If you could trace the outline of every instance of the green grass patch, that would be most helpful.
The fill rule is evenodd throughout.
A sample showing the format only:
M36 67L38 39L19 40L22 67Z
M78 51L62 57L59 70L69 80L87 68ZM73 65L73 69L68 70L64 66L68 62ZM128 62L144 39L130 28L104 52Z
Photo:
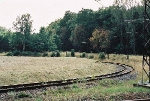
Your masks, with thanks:
M148 89L140 87L134 87L132 86L134 81L120 82L114 81L110 79L106 80L104 80L97 82L97 85L89 88L86 87L86 83L82 84L78 83L79 84L74 84L69 86L69 89L64 89L62 88L51 90L46 91L48 92L46 96L52 96L53 100L84 100L88 99L95 100L110 101L118 99L123 100L124 98L124 96L132 94L149 93L150 91L150 89Z

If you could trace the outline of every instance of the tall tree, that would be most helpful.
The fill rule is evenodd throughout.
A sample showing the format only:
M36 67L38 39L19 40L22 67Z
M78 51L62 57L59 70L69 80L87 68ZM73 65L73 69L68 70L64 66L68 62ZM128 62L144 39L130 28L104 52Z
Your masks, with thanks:
M26 46L28 46L28 45L30 42L29 43L30 39L30 35L32 31L32 23L33 21L31 19L31 15L29 14L22 14L24 15L20 16L17 17L15 22L13 22L14 30L15 28L16 32L23 35L22 44L22 51L25 51L26 50Z
M78 49L80 48L82 43L85 42L83 43L87 43L88 38L87 37L87 33L84 28L84 27L80 25L81 26L76 26L73 32L72 33L71 38L70 38L74 46Z
M95 17L95 14L93 10L89 9L82 9L82 10L78 12L76 20L77 21L77 25L82 26L83 26L83 28L89 33L86 33L87 35L86 34L87 38L86 36L87 40L91 35L91 34L97 25Z
M101 51L99 50L104 51L106 52L106 50L109 46L110 41L109 38L109 32L110 31L106 30L100 28L98 29L94 29L96 30L92 33L92 37L89 38L91 39L89 39L94 49L98 49L96 50Z
M115 4L114 6L110 7L111 9L111 13L113 18L113 22L112 26L113 24L112 30L113 30L111 34L111 38L112 42L114 39L115 43L111 43L111 47L112 45L115 49L117 51L120 53L123 53L125 49L124 43L125 44L124 40L123 40L125 35L124 32L125 34L125 29L124 18L123 14L125 10L126 9L122 6L120 7L119 5Z
M136 54L136 37L135 32L136 28L135 30L136 26L135 21L139 16L137 12L134 11L136 11L135 8L140 5L140 4L141 3L136 0L115 0L114 5L118 5L117 6L125 8L123 11L124 20L126 23L126 32L127 36L126 34L127 38L128 36L127 41L128 39L127 43L127 47L131 47L129 48L131 49L133 54Z
M9 44L11 33L10 35L11 32L4 27L1 27L0 25L0 51L9 51L10 50L10 46Z
M59 30L60 37L62 41L63 46L64 45L63 49L64 47L64 50L70 50L71 49L71 45L70 38L72 30L74 26L73 22L74 24L74 20L73 20L76 16L76 14L72 12L68 11L67 10L63 18L63 19L60 20L60 25L59 23L60 27L60 32Z

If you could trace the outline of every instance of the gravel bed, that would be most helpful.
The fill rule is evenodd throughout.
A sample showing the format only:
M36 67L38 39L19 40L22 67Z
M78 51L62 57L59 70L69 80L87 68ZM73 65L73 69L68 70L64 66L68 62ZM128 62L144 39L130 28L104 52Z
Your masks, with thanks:
M133 73L129 73L129 74L118 77L112 79L119 81L120 82L121 82L129 80L133 80L136 79L138 74L136 73L138 72L131 72Z

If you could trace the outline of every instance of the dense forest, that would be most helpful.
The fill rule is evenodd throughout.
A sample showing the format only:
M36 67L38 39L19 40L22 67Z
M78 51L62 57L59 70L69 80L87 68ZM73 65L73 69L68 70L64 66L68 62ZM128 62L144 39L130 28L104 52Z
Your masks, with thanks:
M79 52L101 52L123 54L142 54L142 47L144 43L143 34L143 16L144 6L137 4L134 6L123 6L119 4L121 3L117 3L112 6L99 8L99 10L95 11L88 9L82 9L77 13L72 12L70 11L66 11L63 18L58 19L54 21L47 26L40 28L39 33L34 33L32 26L33 21L30 14L23 14L22 16L18 16L12 25L15 31L9 30L3 27L0 27L0 52L6 51L5 52L18 50L19 51L43 52L53 51L57 50L62 51L69 51L72 49Z

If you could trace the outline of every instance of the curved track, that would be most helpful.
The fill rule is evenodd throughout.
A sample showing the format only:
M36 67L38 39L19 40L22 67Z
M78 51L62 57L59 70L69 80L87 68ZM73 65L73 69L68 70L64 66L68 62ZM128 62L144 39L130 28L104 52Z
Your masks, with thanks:
M88 81L100 80L109 78L113 78L118 77L131 73L134 69L133 67L123 64L108 62L104 62L102 63L117 64L115 65L119 66L120 70L110 74L96 76L92 77L80 78L71 79L61 80L56 81L42 82L38 83L22 84L12 85L0 86L0 93L3 93L11 91L18 91L27 90L40 88L54 86L60 86L67 85L75 83L90 82Z

